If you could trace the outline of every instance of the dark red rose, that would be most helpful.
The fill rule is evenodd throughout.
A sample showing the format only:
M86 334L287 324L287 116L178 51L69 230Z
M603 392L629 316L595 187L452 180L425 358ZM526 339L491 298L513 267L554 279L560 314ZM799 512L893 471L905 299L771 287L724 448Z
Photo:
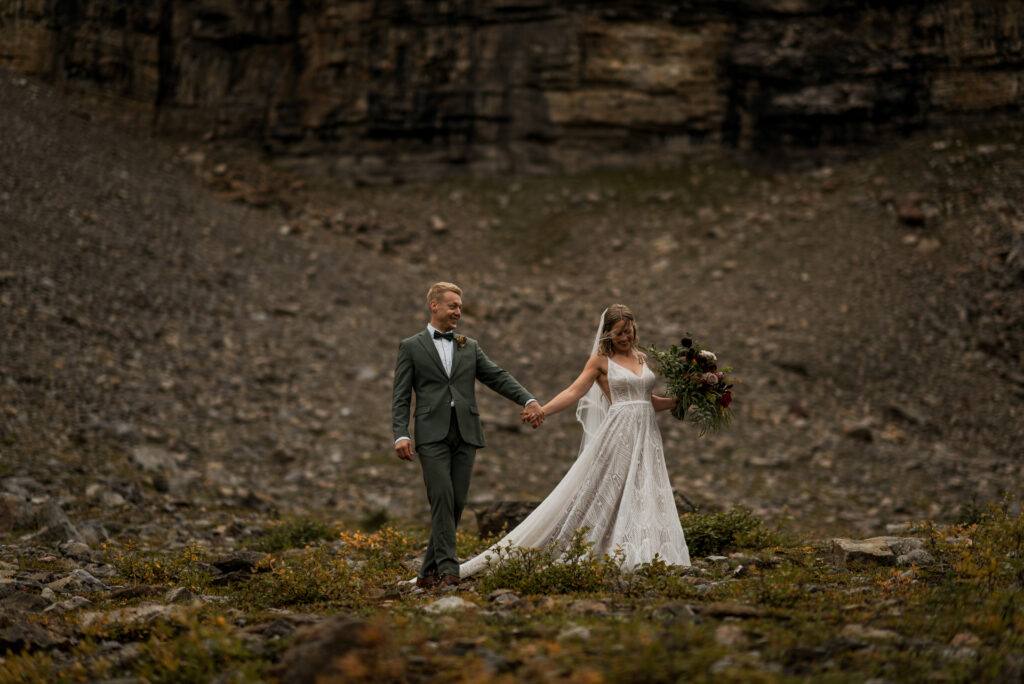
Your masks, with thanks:
M683 337L680 341L680 345L685 348L689 348L692 344L692 339L689 337Z
M730 404L732 400L732 396L731 392L727 391L719 398L718 402L723 408L727 408Z

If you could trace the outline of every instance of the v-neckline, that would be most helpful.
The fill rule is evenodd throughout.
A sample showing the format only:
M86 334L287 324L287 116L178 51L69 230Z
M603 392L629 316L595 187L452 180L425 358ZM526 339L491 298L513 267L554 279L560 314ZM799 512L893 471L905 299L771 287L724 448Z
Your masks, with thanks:
M641 378L642 377L645 364L641 362L640 372L638 373L635 372L621 364L615 361L609 356L608 358L609 362L613 363L617 366L625 370L632 375L637 378Z

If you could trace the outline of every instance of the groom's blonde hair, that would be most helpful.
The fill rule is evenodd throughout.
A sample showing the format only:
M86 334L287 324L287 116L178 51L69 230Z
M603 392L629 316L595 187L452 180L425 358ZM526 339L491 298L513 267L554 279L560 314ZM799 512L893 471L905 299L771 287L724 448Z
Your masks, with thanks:
M433 302L439 301L442 296L445 292L453 292L461 297L463 293L462 289L456 284L449 282L441 281L432 285L427 294L427 301L428 307Z

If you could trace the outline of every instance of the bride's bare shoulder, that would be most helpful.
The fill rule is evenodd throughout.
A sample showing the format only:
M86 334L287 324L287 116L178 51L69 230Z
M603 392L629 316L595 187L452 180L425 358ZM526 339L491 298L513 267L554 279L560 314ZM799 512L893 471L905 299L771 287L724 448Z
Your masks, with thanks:
M602 354L596 353L591 356L584 369L595 369L602 373L606 373L608 365L608 358Z

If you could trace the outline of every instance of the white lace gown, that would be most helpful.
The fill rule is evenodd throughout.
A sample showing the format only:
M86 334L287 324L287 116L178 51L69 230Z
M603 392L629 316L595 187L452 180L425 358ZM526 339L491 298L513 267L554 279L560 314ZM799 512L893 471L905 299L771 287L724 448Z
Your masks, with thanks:
M460 566L460 575L464 578L486 569L489 557L495 559L495 547L544 548L551 544L564 546L580 527L589 527L587 536L596 554L613 554L620 549L625 556L624 568L631 569L658 556L668 564L690 566L688 550L676 508L664 458L663 446L650 398L657 377L645 364L638 375L608 359L608 378L611 403L606 417L564 477L547 498L521 523L493 546Z

